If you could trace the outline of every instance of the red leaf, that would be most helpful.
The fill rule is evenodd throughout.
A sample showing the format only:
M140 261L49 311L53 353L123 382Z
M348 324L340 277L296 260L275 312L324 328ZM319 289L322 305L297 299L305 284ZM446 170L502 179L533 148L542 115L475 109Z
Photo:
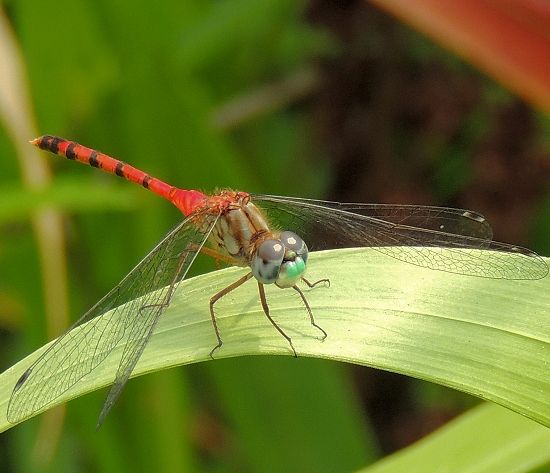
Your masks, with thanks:
M375 4L398 17L460 55L538 107L550 113L550 1L544 0L370 0Z

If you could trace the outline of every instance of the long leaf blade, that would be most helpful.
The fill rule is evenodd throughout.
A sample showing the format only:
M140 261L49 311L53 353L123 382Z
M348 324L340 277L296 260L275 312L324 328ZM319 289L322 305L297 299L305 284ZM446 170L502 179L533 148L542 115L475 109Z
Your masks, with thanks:
M347 249L314 253L309 264L309 279L330 277L331 287L318 287L306 293L318 323L330 334L323 343L317 339L318 333L310 324L304 308L293 291L268 288L267 297L274 318L292 338L299 355L326 358L375 367L447 385L507 407L550 427L550 306L549 277L536 281L505 281L455 275L415 267L383 255L371 249ZM193 278L181 284L134 372L138 375L179 365L208 360L208 355L215 343L208 307L209 297L244 274L242 269L230 268ZM248 354L291 354L289 347L263 316L254 284L247 284L219 302L217 307L218 321L224 344L217 357L230 357ZM102 365L72 390L55 402L60 403L112 383L121 351L120 346ZM25 369L45 347L43 347L0 375L0 430L8 428L5 411L12 387Z

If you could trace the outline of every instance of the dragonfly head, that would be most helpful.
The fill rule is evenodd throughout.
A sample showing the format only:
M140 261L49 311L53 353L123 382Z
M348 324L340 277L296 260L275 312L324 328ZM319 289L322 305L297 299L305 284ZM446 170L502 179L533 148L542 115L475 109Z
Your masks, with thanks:
M308 249L304 241L297 235L290 231L285 231L280 234L278 239L266 239L259 246L252 260L251 266L253 275L260 283L267 284L275 283L279 288L286 288L294 286L296 283L305 273L308 256Z

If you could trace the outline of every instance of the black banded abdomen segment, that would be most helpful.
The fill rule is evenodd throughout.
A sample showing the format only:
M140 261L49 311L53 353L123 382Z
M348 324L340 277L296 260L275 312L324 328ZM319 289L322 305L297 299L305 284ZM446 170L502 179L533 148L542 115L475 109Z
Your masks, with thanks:
M44 135L30 142L34 145L44 150L49 151L55 154L59 154L59 144L67 140L51 135ZM73 157L68 159L74 159Z
M120 177L125 177L124 174L124 170L125 164L121 161L119 161L116 166L115 169L115 174Z
M76 144L73 142L71 142L67 147L65 154L66 158L71 160L75 160L76 158L75 148ZM57 145L56 148L57 149L58 149Z
M130 180L135 180L137 177L130 178L128 168L133 169L122 162L103 153L86 147L72 141L50 135L45 135L30 142L42 149L57 154L71 160L75 160L93 167L100 168L107 172L112 173ZM140 174L146 174L134 169L134 173Z
M100 164L100 162L98 158L98 152L94 151L93 150L89 157L88 162L90 166L95 167L101 167Z

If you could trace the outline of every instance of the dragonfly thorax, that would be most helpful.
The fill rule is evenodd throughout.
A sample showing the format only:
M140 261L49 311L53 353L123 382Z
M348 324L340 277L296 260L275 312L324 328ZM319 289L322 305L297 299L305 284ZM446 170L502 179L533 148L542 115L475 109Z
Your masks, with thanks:
M233 259L235 264L241 266L249 266L259 240L268 237L272 234L265 218L261 211L250 201L246 201L227 210L220 216L212 232L212 240L219 250L226 253Z

